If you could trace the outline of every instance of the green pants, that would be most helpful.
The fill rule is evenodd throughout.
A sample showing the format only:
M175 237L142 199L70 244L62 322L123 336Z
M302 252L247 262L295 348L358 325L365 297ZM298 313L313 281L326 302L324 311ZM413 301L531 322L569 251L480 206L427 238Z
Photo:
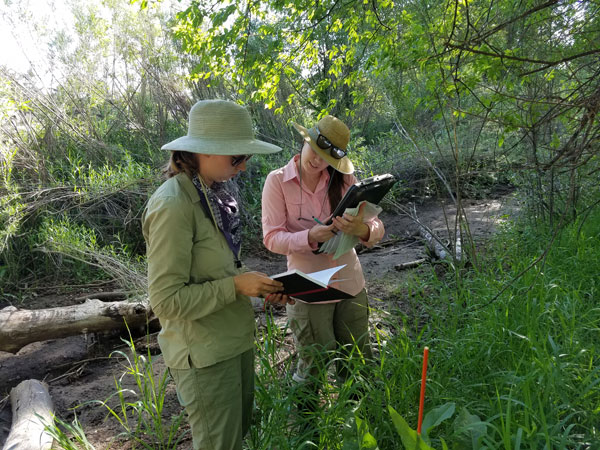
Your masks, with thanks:
M287 313L299 352L299 359L294 377L294 381L303 382L317 375L324 352L337 349L348 350L355 342L365 358L372 357L368 334L368 301L365 289L353 298L343 300L337 303L319 304L308 304L298 301L293 305L286 305ZM338 377L342 382L347 376L347 372L344 362L340 360L336 365Z
M254 357L253 350L249 350L235 357L205 368L177 369L169 369L175 381L178 399L188 414L192 433L194 450L241 450L243 439L249 428L251 422L254 393Z

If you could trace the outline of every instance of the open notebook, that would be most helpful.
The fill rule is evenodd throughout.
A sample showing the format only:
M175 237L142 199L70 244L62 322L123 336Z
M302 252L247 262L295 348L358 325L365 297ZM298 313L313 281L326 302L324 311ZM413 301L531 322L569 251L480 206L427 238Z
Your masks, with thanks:
M345 264L336 267L312 273L306 274L296 269L279 274L271 276L272 279L280 281L284 284L284 294L299 300L309 303L314 303L329 302L353 297L352 295L335 288L330 285L342 280L331 280L332 276L345 266Z

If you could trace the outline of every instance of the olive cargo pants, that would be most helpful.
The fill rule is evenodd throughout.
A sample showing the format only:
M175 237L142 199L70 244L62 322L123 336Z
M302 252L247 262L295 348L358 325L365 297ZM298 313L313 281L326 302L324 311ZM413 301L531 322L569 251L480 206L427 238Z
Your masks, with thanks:
M368 333L368 303L366 290L364 289L353 298L346 299L336 303L316 304L308 304L298 301L293 305L286 306L288 316L300 355L293 379L298 382L305 382L312 376L316 375L319 369L318 365L323 361L317 361L324 351L328 351L351 345L356 342L364 357L368 359L372 357ZM347 371L342 362L338 362L337 367L338 378L342 381L347 377Z
M178 399L188 414L192 433L194 450L241 450L243 439L249 428L251 421L254 396L254 350L249 350L235 357L204 368L170 369L176 385Z

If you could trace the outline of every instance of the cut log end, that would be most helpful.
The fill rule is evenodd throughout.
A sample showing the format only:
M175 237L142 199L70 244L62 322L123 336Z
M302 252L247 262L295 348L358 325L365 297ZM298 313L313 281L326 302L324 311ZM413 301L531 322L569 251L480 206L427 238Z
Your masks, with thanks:
M53 439L45 430L45 426L53 424L53 404L46 385L40 381L31 379L22 382L11 390L10 396L12 407L12 424L10 432L2 450L48 450L52 447Z

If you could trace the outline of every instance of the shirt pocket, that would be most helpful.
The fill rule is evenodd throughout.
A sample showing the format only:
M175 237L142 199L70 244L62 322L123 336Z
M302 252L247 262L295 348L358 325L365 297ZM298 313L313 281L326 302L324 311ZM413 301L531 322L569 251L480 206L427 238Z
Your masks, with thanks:
M291 221L295 222L300 221L301 224L304 220L300 219L301 216L305 218L311 218L308 209L308 205L304 204L304 206L297 197L292 199L286 199L286 212L288 220L288 224ZM304 214L304 216L301 215Z
M304 195L301 203L299 196L298 198L294 197L290 199L286 199L286 203L288 223L293 223L299 225L299 229L309 229L317 223L312 217L316 217L324 220L327 212L327 207L324 203L329 201L327 199L323 200L323 203L319 205L318 210L315 210L308 195Z

